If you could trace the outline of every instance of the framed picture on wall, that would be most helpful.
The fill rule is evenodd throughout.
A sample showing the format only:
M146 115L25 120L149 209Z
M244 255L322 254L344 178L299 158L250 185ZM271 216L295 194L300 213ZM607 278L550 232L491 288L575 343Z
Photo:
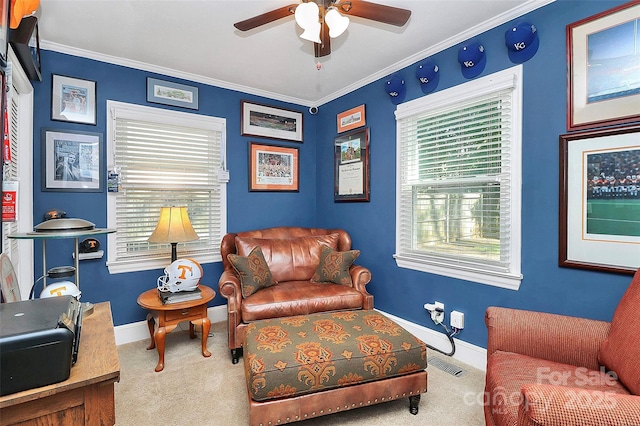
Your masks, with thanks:
M250 143L249 152L249 191L280 191L299 192L299 148Z
M343 112L337 115L337 133L340 133L351 130L361 127L365 126L366 122L365 117L365 104L361 105Z
M263 137L301 142L303 141L303 113L291 110L242 101L241 104L241 134L244 136L254 136Z
M176 106L198 110L199 108L199 92L197 87L193 86L189 86L181 84L147 77L147 102Z
M559 266L633 274L640 266L640 124L600 130L583 131L560 135L560 157Z
M103 192L104 158L102 145L102 133L97 133L55 129L42 129L41 139L42 149L41 155L42 163L42 191L71 192Z
M51 117L52 120L96 125L96 82L88 80L58 75L54 74L52 80L52 94Z
M370 194L369 175L369 128L364 128L360 130L356 130L340 136L335 139L334 146L334 201L338 202L349 201L369 201Z
M586 129L606 125L627 123L640 119L640 70L638 66L640 56L637 47L640 43L640 2L630 2L620 6L571 24L566 27L567 51L569 68L568 77L568 107L567 116L568 130Z

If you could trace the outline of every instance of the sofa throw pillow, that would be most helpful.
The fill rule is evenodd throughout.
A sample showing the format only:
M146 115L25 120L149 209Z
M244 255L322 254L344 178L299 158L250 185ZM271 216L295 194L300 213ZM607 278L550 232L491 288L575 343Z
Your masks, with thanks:
M257 246L246 257L231 253L226 256L238 274L241 282L242 296L245 298L264 288L271 286L275 284L271 273L263 255L261 248Z
M638 331L640 327L640 314L639 310L640 304L640 269L638 269L631 283L624 294L615 311L611 324L609 335L600 347L598 355L600 363L616 374L621 383L634 395L640 395L640 369L637 362L640 358L640 347L638 343Z
M334 283L352 286L352 282L349 270L353 263L360 254L360 250L352 250L340 252L323 245L319 264L317 269L311 280L312 282L323 283Z
M319 265L322 248L322 244L337 249L339 234L315 235L314 236L276 239L240 237L236 236L235 240L238 255L246 256L255 246L260 246L275 281L279 282L294 281L309 281Z

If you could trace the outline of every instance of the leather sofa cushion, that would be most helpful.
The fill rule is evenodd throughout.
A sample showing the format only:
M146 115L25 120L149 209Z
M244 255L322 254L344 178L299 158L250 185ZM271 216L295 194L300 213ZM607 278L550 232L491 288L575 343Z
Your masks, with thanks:
M510 352L496 351L487 359L487 370L485 396L487 404L496 425L518 425L518 412L522 399L521 392L523 387L532 384L548 384L569 387L579 392L580 389L598 391L605 393L629 394L627 390L617 381L602 371L589 370L583 367L560 363ZM578 407L581 400L579 394L574 402Z
M622 383L635 395L640 395L640 369L637 364L640 359L640 346L638 342L638 331L640 327L640 268L635 274L633 279L623 296L614 313L609 334L601 346L598 355L599 361L610 370L614 372Z
M322 235L296 238L278 239L268 239L252 238L236 236L236 246L238 255L247 256L256 246L260 246L274 280L278 282L295 281L308 281L316 271L319 264L323 244L335 250L338 242L338 234Z
M427 367L426 344L383 315L372 310L353 311L323 313L253 322L248 325L244 354L244 365L249 394L254 401L262 401L290 397L399 376L423 370Z
M243 322L248 322L266 319L309 314L320 312L356 309L362 309L363 295L352 287L337 284L313 283L306 281L290 281L277 284L259 291L244 299L241 308Z

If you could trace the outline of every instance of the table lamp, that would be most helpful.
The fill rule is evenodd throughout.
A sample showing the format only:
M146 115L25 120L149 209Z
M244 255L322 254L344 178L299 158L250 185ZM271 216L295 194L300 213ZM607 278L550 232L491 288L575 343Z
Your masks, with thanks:
M194 241L200 239L191 224L186 207L162 207L159 219L155 229L148 239L148 242L155 243L170 243L172 248L171 257L171 263L177 259L177 243L182 242Z

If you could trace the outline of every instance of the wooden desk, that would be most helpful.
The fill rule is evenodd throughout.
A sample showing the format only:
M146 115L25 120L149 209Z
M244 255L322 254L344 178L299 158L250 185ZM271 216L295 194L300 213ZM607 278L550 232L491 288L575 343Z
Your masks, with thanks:
M207 310L207 303L215 297L215 291L209 287L199 284L202 294L202 299L168 304L163 304L159 297L157 288L146 291L139 296L137 301L140 306L150 311L147 318L151 341L148 351L157 347L159 358L155 368L156 372L162 371L164 367L165 335L170 332L182 321L190 321L190 337L195 338L194 324L202 325L202 355L209 358L211 354L206 347L207 338L210 328L210 323Z
M115 425L114 383L120 379L120 370L110 306L109 302L94 304L94 311L92 315L83 318L77 362L71 369L70 377L65 381L0 397L0 425L10 425L18 423L22 425L58 425L62 426L91 425Z

